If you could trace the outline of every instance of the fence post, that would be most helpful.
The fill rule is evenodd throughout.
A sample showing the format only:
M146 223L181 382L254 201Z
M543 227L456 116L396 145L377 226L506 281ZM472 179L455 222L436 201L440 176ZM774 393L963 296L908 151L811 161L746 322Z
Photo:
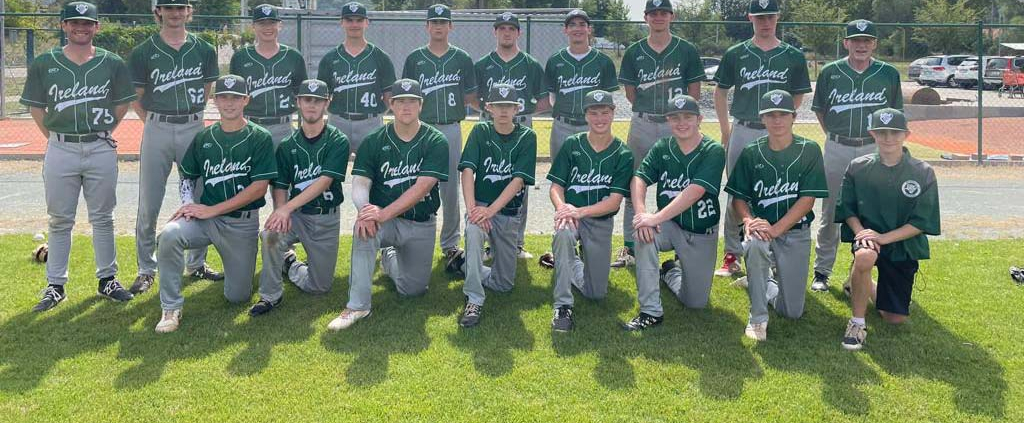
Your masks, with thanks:
M302 43L302 16L300 12L295 15L296 23L296 49L301 53L303 52Z
M525 49L527 54L529 54L531 49L531 17L527 15L526 20L526 45Z
M6 92L5 86L6 76L5 62L4 58L0 58L0 118L5 117L6 101L6 96L4 95ZM5 52L5 36L6 32L5 27L5 0L0 0L0 52Z
M34 29L26 29L26 36L25 40L26 44L25 47L26 59L26 68L30 65L35 57L34 50ZM63 32L60 33L63 35Z
M983 155L983 98L984 76L982 72L984 65L983 24L983 20L977 20L977 56L979 57L977 93L978 97L977 138L977 163L979 166L983 164L982 153Z

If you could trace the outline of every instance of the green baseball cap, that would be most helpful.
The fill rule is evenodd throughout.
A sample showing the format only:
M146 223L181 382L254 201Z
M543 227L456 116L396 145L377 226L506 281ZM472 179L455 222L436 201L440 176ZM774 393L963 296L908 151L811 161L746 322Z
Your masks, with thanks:
M257 6L252 9L252 21L255 22L263 20L268 20L281 21L281 19L278 15L278 8L272 5L268 4L262 4Z
M219 77L216 81L215 86L215 95L232 94L243 96L249 96L247 84L245 80L240 76L230 74Z
M391 99L404 98L416 98L422 100L423 96L420 85L417 81L410 79L399 79L393 85L391 91L392 94Z
M361 17L365 18L368 16L366 7L362 3L356 2L349 2L342 7L342 18L349 17Z
M668 108L665 114L666 116L681 113L691 114L700 116L701 114L700 107L696 99L688 95L679 94L668 101Z
M95 22L99 22L98 17L97 7L92 3L76 1L66 4L61 13L62 21L73 20L86 20Z
M659 10L664 10L675 13L672 6L670 0L647 0L645 7L644 14Z
M506 11L497 16L493 25L495 29L502 25L509 25L513 26L517 29L520 29L520 25L518 16L511 12Z
M778 14L780 13L779 4L777 0L751 0L748 10L748 15L754 16L763 15Z
M328 100L330 99L330 92L326 82L316 79L307 79L301 83L297 97L313 97Z
M871 116L869 131L884 130L908 131L908 125L907 120L903 112L897 109L889 108L885 108L874 111Z
M614 109L615 105L613 101L612 94L603 90L594 90L588 93L587 93L583 101L584 110L597 106L608 106Z
M848 23L846 27L846 34L845 38L848 39L858 37L862 37L877 38L877 34L875 24L869 20L859 19Z
M568 12L564 20L564 24L567 25L572 19L577 18L581 18L589 24L591 21L588 14L584 10L580 9L574 9Z
M155 7L170 6L191 6L191 0L157 0Z
M492 84L491 89L490 87L486 101L487 104L513 104L518 105L518 93L514 86L510 84Z
M759 115L763 115L775 111L781 111L791 113L795 113L795 107L793 97L789 92L782 90L772 90L762 96L759 102Z
M443 4L436 4L429 7L427 11L427 20L442 20L451 21L451 9L447 6Z

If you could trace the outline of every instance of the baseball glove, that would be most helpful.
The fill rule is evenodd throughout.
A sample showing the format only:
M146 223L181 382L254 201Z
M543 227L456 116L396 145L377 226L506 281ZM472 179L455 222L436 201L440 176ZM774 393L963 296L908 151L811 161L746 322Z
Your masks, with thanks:
M1018 286L1024 285L1024 268L1010 267L1009 271L1011 278L1015 281Z
M48 254L48 245L44 243L39 245L34 249L32 257L36 262L43 263L47 262Z

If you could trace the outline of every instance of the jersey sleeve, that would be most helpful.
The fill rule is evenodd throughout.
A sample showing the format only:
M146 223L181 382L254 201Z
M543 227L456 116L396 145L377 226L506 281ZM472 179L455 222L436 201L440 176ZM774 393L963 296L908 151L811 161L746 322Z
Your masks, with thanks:
M526 144L520 150L513 166L513 171L512 176L522 178L525 185L535 185L536 155L536 133L531 130L527 130L520 143Z
M931 168L928 168L925 180L918 198L909 219L908 223L923 232L924 234L936 236L941 234L938 188L934 172Z
M648 152L648 154L644 157L636 171L634 172L634 176L638 177L642 180L649 186L655 184L659 178L658 174L663 165L661 158L663 154L661 151L664 144L662 141L657 141L654 145Z
M486 79L484 72L484 62L488 56L485 56L473 64L474 71L474 76L479 84L483 84ZM484 97L489 90L489 86L482 86L477 89L477 96L476 96L482 107L484 103L485 99Z
M420 50L415 50L407 56L403 66L402 74L402 78L411 79L418 79L414 77L415 73L415 62L413 58L418 52Z
M47 100L45 96L42 71L43 61L37 58L32 63L28 71L24 88L19 102L23 105L45 109L47 106Z
M376 155L379 150L373 137L379 136L380 131L376 131L364 139L357 151L352 170L352 175L366 177L372 180L374 179L376 164L377 160Z
M816 81L811 108L813 112L827 113L828 104L827 103L828 97L827 92L829 91L828 82L832 79L828 76L831 75L832 66L826 65L822 70Z
M855 169L851 166L844 173L840 192L835 204L834 223L840 223L845 224L846 219L858 215L858 204L856 192L856 179L854 175Z
M703 187L707 193L716 196L718 195L721 188L721 182L726 160L726 156L724 148L719 144L713 142L709 147L697 168L691 178L691 183Z
M564 142L562 147L557 154L549 170L547 177L548 180L563 187L564 188L568 186L569 170L571 166L570 162L572 150L574 149L575 137L570 137Z
M197 146L201 144L200 139L206 131L203 131L196 135L186 151L180 166L178 166L180 176L184 179L198 179L201 175L201 166Z
M136 99L136 94L134 90L129 84L120 83L113 84L110 97L113 104L118 105L130 102ZM130 73L126 64L120 58L115 55L115 68L113 72L113 81L125 81L130 80Z
M396 80L395 67L389 55L383 51L378 49L378 53L377 57L379 77L378 80L381 86L382 92L390 92L393 84Z
M683 41L686 46L685 52L686 51L683 63L684 69L684 78L689 83L705 81L706 76L704 69L703 64L697 51L693 44L687 41Z
M816 143L808 140L806 148L813 150L805 153L810 153L806 161L806 167L800 178L798 195L802 197L827 198L829 195L824 168L822 154Z
M622 85L635 86L639 85L639 80L637 76L637 71L635 66L637 43L642 42L643 41L639 41L626 49L626 50L622 57L618 79L618 80Z
M275 161L276 163L278 176L272 182L273 188L289 190L293 182L292 177L293 173L289 171L290 165L288 157L288 153L285 146L286 144L282 143L276 151L275 154Z
M132 76L132 84L137 88L142 88L149 84L149 78L148 69L146 65L147 61L146 57L145 47L151 40L146 40L140 45L133 49L129 57L129 65Z
M794 48L794 53L791 55L794 61L793 66L793 73L790 82L790 93L794 95L808 93L812 91L809 76L808 67L806 59L800 51Z
M479 139L486 127L486 123L477 123L471 130L461 156L458 168L460 172L465 169L472 169L475 173L478 169L479 161Z
M461 56L463 57L462 64L462 73L465 77L459 79L465 94L470 94L476 92L478 88L478 81L476 77L476 73L472 59L467 54L462 51Z
M217 61L217 54L215 49L210 44L200 40L206 47L206 49L203 60L203 71L204 75L203 80L205 82L211 82L216 80L219 76L219 67Z
M735 84L735 65L736 57L733 49L729 49L723 56L714 76L714 79L719 87L726 90L732 88Z
M892 67L890 86L893 88L893 92L889 96L889 107L894 108L902 111L904 107L904 102L902 88L900 73Z
M303 81L309 79L305 59L297 50L290 50L293 58L295 77L292 78L292 84L291 86L293 95L297 95L299 91Z
M611 192L621 194L627 197L631 194L629 186L633 175L633 156L632 152L625 144L620 142L620 150L618 153L618 159L612 179L612 183L610 188Z
M243 50L237 50L232 56L230 60L229 67L229 74L240 75L242 67L241 58Z
M326 156L321 173L331 177L340 182L345 180L350 154L350 142L346 135L339 130L335 130L332 135L334 138L332 145Z
M557 55L560 53L556 53L555 55L549 58L547 62L544 70L545 76L545 84L546 88L549 93L555 93L557 89L556 83L557 79L557 75L554 61L557 60Z
M327 83L328 90L332 93L335 87L334 78L330 77L331 73L330 64L330 58L333 52L334 51L328 51L321 59L318 65L316 78Z
M448 144L443 135L438 132L433 132L429 137L431 138L429 142L424 144L424 152L418 176L425 176L437 178L441 182L447 181L449 177L448 148Z
M530 65L529 81L528 85L531 97L538 100L545 98L548 94L548 84L546 80L547 79L543 68L540 63L534 60Z
M728 179L725 190L730 194L745 201L749 202L753 199L752 186L752 171L751 167L753 163L750 163L750 149L744 149L741 153Z
M619 89L615 66L611 59L605 56L602 66L601 75L601 89L610 92L615 91Z
M277 163L275 158L273 145L270 134L266 132L261 132L254 141L252 156L252 166L250 172L250 177L253 181L262 180L272 180L278 178L278 172Z

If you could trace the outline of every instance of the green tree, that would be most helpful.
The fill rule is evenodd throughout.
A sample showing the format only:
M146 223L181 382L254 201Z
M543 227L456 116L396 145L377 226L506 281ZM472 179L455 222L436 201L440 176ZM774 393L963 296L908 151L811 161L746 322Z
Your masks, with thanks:
M929 50L936 52L957 53L964 51L974 51L976 42L975 30L971 28L927 28L927 30L914 30L913 39L927 46ZM917 23L973 23L979 18L979 11L970 7L966 0L957 0L952 3L946 0L926 0L923 5L914 12Z
M579 6L594 20L628 20L628 9L622 0L584 0ZM593 35L597 37L603 37L617 44L628 45L642 36L639 25L622 22L615 23L595 23Z
M820 54L834 51L837 42L844 29L836 27L803 25L791 28L804 46L812 52L814 73L816 76L818 69L818 59ZM847 17L845 11L832 5L826 0L800 0L791 6L793 20L800 22L845 22Z
M702 55L721 55L732 43L732 39L726 36L723 25L719 24L703 25L690 23L696 21L702 21L721 22L721 17L713 8L712 2L701 0L683 0L676 3L675 11L676 19L672 27L674 34L695 44Z

